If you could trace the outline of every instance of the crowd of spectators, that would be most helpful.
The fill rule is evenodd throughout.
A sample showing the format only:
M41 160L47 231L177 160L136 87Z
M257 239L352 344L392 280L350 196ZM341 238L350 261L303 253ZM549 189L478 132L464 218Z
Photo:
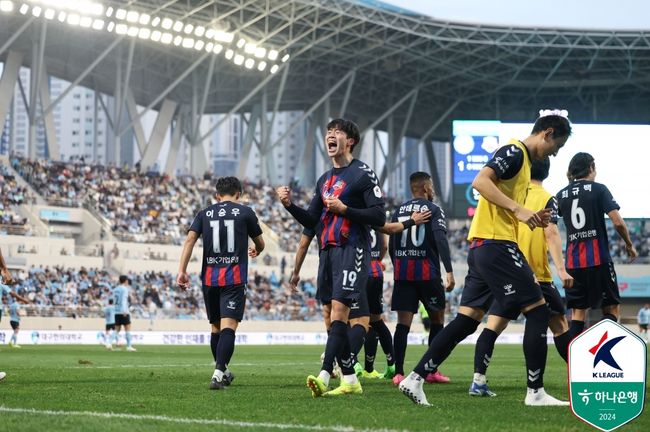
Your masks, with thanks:
M13 232L17 230L13 229L17 227L20 234L25 234L29 233L29 226L26 218L19 215L15 208L15 206L31 202L32 198L29 193L26 187L18 186L17 182L13 175L9 171L6 166L0 164L0 230L7 232Z

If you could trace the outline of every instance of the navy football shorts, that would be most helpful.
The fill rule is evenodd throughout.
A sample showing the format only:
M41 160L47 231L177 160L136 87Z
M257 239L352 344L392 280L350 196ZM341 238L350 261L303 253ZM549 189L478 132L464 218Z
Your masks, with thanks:
M583 309L599 309L608 306L620 304L620 295L618 287L617 278L613 263L610 262L593 267L583 268L567 269L567 271L574 279L573 287L565 291L568 308Z
M395 280L391 301L391 311L406 311L416 314L419 308L419 302L422 302L426 309L432 312L444 310L446 300L442 282L439 278L434 280L420 281Z
M499 304L500 311L506 318L514 315L515 319L522 309L542 299L543 297L541 288L536 282L532 271L516 243L503 241L493 241L470 249L468 256L468 265L469 269L462 294L460 305L481 309L485 311L489 311L493 300Z
M222 287L202 285L205 306L208 319L211 324L219 324L221 318L231 318L237 320L238 322L242 321L244 313L246 298L245 294L246 288L245 284L231 285Z
M383 284L384 280L382 275L382 277L369 277L367 285L367 296L370 314L383 314Z
M370 251L352 246L343 247L329 247L321 251L319 262L317 298L324 304L330 304L332 300L337 300L351 308L356 301L361 309L365 305L365 315L368 315L368 309L366 291L370 261Z

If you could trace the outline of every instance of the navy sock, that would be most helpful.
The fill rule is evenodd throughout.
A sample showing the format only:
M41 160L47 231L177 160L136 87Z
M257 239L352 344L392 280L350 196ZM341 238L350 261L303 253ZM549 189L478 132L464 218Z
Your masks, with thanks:
M456 318L440 331L429 346L428 350L421 359L414 371L424 379L428 373L435 372L440 364L449 356L457 344L476 331L480 322L462 314L457 314Z
M365 360L364 367L365 371L370 372L374 371L374 363L378 345L378 339L377 334L371 326L365 338L364 347Z
M390 367L395 363L394 358L395 357L394 352L392 336L389 330L384 321L380 319L380 320L371 323L371 327L373 328L377 335L383 351L386 357L387 363Z
M579 335L583 331L585 326L585 321L571 320L570 324L570 328L569 331L571 339L572 339Z
M485 375L493 354L495 342L498 337L498 334L492 330L485 328L480 335L476 343L474 361L474 372Z
M394 350L396 370L396 374L404 375L404 367L405 355L408 339L408 334L410 331L410 327L402 324L397 323L394 338Z
M526 319L523 343L523 347L527 371L527 387L533 389L538 389L543 387L543 377L545 369L548 348L546 336L550 312L546 305L541 305L525 313Z
M227 366L230 362L232 356L234 352L235 344L235 331L229 328L221 329L217 350L216 368L222 371L225 371Z
M565 362L568 362L568 346L571 340L570 331L566 331L566 332L558 336L554 336L554 342L557 350L559 354Z
M348 330L349 345L352 356L355 362L357 361L357 356L361 348L364 344L364 340L366 333L364 326L357 324Z
M349 375L353 373L352 363L349 340L347 332L348 328L347 324L338 320L334 320L332 323L327 341L322 369L331 374L335 358L338 358L344 375Z
M603 314L602 320L609 319L615 322L619 321L618 320L613 314L612 314L607 313Z
M433 340L438 333L443 329L443 324L433 323L431 323L428 338L428 345L430 345Z
M217 350L218 344L220 337L220 333L216 332L218 333L211 333L210 344L212 354L215 362L216 362L217 356Z

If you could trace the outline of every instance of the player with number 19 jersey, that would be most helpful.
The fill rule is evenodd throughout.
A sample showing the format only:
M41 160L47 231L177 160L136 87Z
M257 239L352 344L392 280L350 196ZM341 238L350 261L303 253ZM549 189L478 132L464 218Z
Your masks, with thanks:
M262 234L258 219L253 210L244 205L229 201L225 201L210 206L200 211L196 216L190 228L201 235L203 240L203 258L201 276L203 286L213 286L222 287L247 283L248 249L248 237L254 238Z

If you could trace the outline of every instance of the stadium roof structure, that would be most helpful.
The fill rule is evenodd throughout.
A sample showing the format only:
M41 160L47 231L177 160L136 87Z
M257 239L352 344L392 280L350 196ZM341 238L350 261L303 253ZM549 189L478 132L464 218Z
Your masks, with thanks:
M419 139L448 138L450 118L531 121L540 108L567 108L573 121L647 123L650 119L650 32L642 31L559 30L471 25L437 21L368 0L62 0L4 1L0 1L0 60L7 62L10 51L22 54L20 64L127 101L131 97L136 104L160 111L183 111L192 118L204 113L271 112L290 110L305 111L301 121L320 112L349 116L363 127L385 130ZM132 121L116 129L118 135L133 125Z

